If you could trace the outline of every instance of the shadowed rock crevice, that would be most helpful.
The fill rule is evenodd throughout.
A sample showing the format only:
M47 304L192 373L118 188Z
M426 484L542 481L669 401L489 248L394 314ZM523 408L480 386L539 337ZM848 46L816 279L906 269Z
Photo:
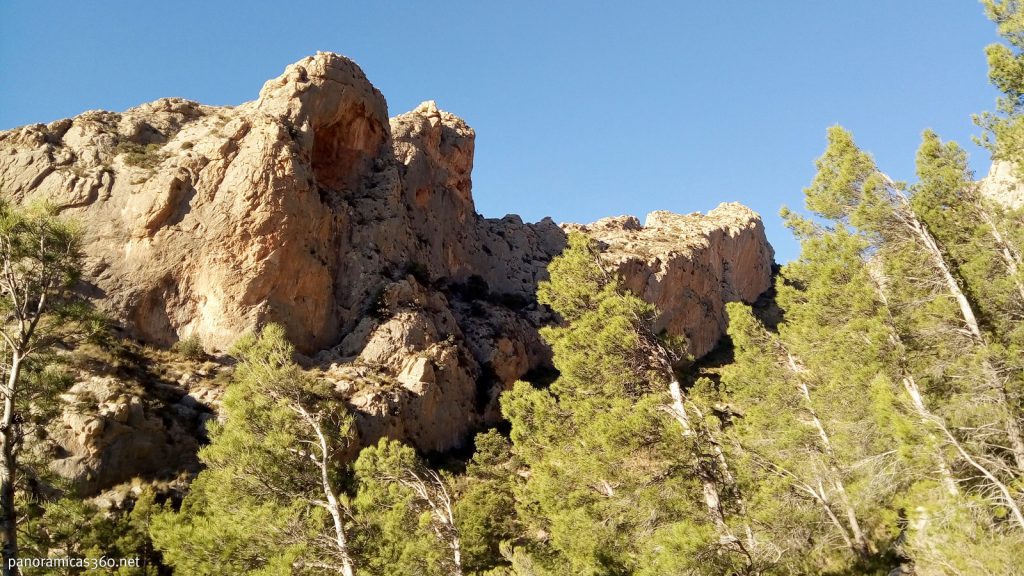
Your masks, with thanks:
M360 185L361 176L366 172L379 152L386 136L381 126L369 116L362 104L346 111L343 117L327 125L315 127L313 131L313 145L311 159L311 165L317 184L337 191L354 189Z

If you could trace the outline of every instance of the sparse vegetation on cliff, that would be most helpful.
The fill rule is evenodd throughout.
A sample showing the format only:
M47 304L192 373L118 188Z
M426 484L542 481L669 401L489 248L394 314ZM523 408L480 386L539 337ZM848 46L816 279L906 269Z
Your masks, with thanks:
M119 155L123 155L125 163L130 166L134 166L149 169L155 168L163 160L163 156L160 151L162 147L160 144L152 143L143 145L138 143L123 141L125 142L119 142L115 148L115 154Z

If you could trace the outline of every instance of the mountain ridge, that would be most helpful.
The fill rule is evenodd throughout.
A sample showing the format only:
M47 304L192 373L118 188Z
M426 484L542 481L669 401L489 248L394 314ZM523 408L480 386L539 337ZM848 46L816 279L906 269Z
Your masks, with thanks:
M706 215L653 212L643 226L633 217L611 218L587 225L524 222L515 214L492 220L477 214L471 193L475 131L461 119L429 102L389 119L386 100L354 62L337 54L319 53L288 66L282 75L265 83L257 100L232 107L212 107L180 99L161 99L120 113L89 111L77 117L0 132L0 191L15 202L48 201L82 223L85 231L85 290L129 338L162 348L184 340L199 340L207 351L222 355L238 337L269 322L281 323L309 366L331 381L354 410L364 444L384 435L406 440L423 452L444 451L462 445L473 431L500 419L497 395L532 372L550 368L550 352L537 331L558 319L536 301L535 292L550 260L564 248L567 231L581 231L599 240L628 288L660 307L659 329L688 339L692 356L701 357L714 347L725 330L725 301L752 302L770 286L773 255L758 214L738 204L723 204ZM119 449L92 436L65 434L64 451L129 467L132 461L102 452ZM202 421L192 414L186 425L200 437ZM131 469L103 477L130 477ZM200 403L204 414L218 406ZM76 419L75 429L90 428Z

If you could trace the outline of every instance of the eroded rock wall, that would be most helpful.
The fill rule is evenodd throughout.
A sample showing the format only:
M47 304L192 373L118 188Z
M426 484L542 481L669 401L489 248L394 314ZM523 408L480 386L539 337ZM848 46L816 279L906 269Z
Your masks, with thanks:
M1013 164L1005 161L994 161L991 166L988 175L979 182L981 194L1011 209L1017 209L1024 206L1024 184L1015 172Z
M513 215L487 220L476 213L471 190L475 132L464 121L429 102L389 120L385 100L353 62L336 54L320 53L297 62L263 86L256 100L234 107L213 107L179 99L163 99L120 113L94 111L69 119L0 132L0 191L19 203L45 199L84 223L87 291L134 339L162 347L195 336L212 352L224 352L237 337L268 322L281 322L309 365L333 381L357 414L364 441L387 435L407 439L423 451L441 451L460 445L480 424L498 419L496 396L520 377L550 364L550 352L539 338L538 327L557 320L535 301L535 289L549 262L565 246L566 230L548 219L530 225ZM724 331L724 301L752 301L769 286L772 254L757 214L731 203L704 215L650 214L644 227L634 218L610 219L578 228L601 240L629 288L660 307L659 327L688 337L693 355L701 356L713 347ZM126 446L125 455L143 451L144 445L85 428L100 418L113 435L125 425L165 439L176 436L170 419L163 428L127 399L113 412L79 418L67 411L62 439L67 474L93 474L95 490L133 472L127 463L111 474L93 469L107 463L133 460L110 453L110 446ZM75 390L113 395L108 381L82 379Z
M711 351L726 331L725 302L735 301L752 303L770 287L774 252L767 242L760 216L739 203L723 203L706 215L698 213L683 215L662 211L651 212L643 225L634 217L608 218L587 226L567 225L566 228L584 231L602 243L606 258L614 263L627 288L659 308L656 330L687 337L690 355L699 358Z

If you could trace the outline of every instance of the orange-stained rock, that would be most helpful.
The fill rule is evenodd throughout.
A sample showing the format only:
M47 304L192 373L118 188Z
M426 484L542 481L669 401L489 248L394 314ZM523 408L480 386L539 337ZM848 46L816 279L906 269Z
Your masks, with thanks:
M47 199L84 224L87 292L135 339L164 346L194 335L212 352L224 352L242 333L279 321L311 367L321 371L354 408L364 442L386 435L407 439L423 451L443 451L462 444L479 425L498 420L497 395L528 372L550 365L550 353L537 328L556 319L535 301L536 284L546 276L546 265L564 248L566 232L549 218L530 225L514 215L488 220L475 212L471 182L476 133L464 121L429 101L389 120L386 101L354 62L336 54L320 53L295 63L264 85L256 100L234 107L213 107L179 99L162 99L120 113L93 111L68 119L0 132L0 193L18 202ZM599 238L629 288L660 307L659 327L688 337L693 355L706 354L725 329L724 301L754 301L770 284L772 256L759 216L738 204L725 204L705 216L653 212L643 225L634 217L609 218L587 226L567 225ZM129 428L141 439L165 434L129 400L86 418L66 410L60 438L67 453L61 464L68 476L104 478L89 486L97 490L144 468L135 443L110 440L110 432Z
M606 259L614 263L626 286L639 296L656 305L659 311L656 329L674 335L685 335L689 342L689 353L699 358L713 349L726 330L725 302L734 301L753 302L770 287L774 253L767 241L760 217L750 209L738 203L723 203L706 215L698 213L683 215L662 211L649 213L643 226L633 217L606 218L588 226L570 225L565 227L584 231L602 243Z

